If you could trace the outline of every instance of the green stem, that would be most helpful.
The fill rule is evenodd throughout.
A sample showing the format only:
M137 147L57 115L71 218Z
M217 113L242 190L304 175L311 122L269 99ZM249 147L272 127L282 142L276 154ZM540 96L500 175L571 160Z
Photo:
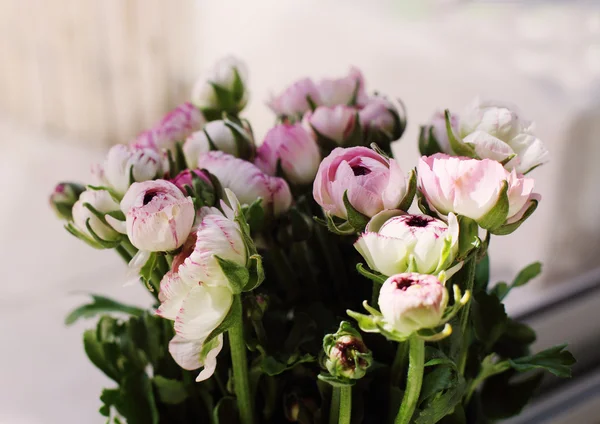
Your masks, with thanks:
M332 395L330 409L329 424L338 424L340 413L340 409L341 391L340 387L335 387L335 385L332 389Z
M468 384L464 401L464 405L468 405L469 402L473 394L479 385L486 379L490 377L504 372L511 368L509 361L504 361L499 363L492 367L482 369L479 373L475 379L474 379Z
M415 410L419 397L423 380L425 349L425 342L414 333L408 340L409 346L409 365L408 369L406 390L398 413L394 422L396 424L407 424L410 422Z
M351 419L352 403L352 386L344 386L339 389L340 391L339 413L339 417L338 424L350 424Z
M241 423L242 424L253 424L254 420L252 399L250 389L248 375L248 368L246 352L246 346L244 341L242 316L240 315L228 332L232 362L234 382L234 386ZM242 310L240 295L234 296L234 302L239 302L238 309Z
M381 288L383 284L373 281L372 284L372 292L371 303L370 305L374 308L378 308L378 300Z
M409 344L407 340L398 344L394 361L392 365L391 372L391 387L399 387L403 374L402 373L405 368L406 364L407 355L409 350Z
M117 252L121 257L127 264L131 261L132 257L123 246L117 246L115 250L117 251Z
M469 302L460 310L460 319L461 331L463 342L458 363L461 375L464 375L468 353L469 341L469 336L467 332L468 325L471 306L471 302ZM465 265L466 269L466 281L463 287L463 292L470 291L472 295L474 284L476 265L476 255L473 255L467 262Z

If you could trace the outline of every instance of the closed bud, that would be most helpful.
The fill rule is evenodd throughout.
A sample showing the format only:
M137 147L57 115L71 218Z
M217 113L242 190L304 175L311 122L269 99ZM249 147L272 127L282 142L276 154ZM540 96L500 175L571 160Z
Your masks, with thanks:
M338 378L355 380L363 377L372 363L372 353L365 345L359 332L355 329L346 321L342 321L338 330L336 333L326 335L323 341L323 348L325 352L325 366L331 375Z
M165 170L163 165L165 164L164 157L159 151L153 148L135 146L117 145L112 147L109 151L103 167L103 176L104 182L118 194L122 196L133 182L141 182L162 177Z
M93 243L98 242L97 237L103 241L112 242L122 237L106 220L108 213L119 213L119 205L113 198L109 192L105 190L86 190L80 195L79 199L72 207L73 224L78 233L78 237L84 237L86 241Z
M381 313L385 322L390 329L400 335L406 337L421 329L434 328L440 324L448 301L448 293L443 284L434 276L415 273L404 273L390 276L382 286L378 300Z
M71 182L62 182L57 184L49 198L50 204L51 207L59 218L68 221L72 220L72 209L81 194L85 191L85 187L79 184Z

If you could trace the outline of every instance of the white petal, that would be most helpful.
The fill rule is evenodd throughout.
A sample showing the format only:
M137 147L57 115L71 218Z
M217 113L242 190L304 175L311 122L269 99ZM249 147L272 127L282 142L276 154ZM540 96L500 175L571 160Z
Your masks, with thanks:
M105 218L108 224L116 231L122 234L126 234L127 232L126 221L122 221L115 218L109 215L105 215Z
M223 320L229 311L233 300L233 293L226 287L210 287L203 284L200 284L193 287L186 297L176 318L174 327L177 334L189 340L194 340L206 338Z
M366 261L370 268L388 276L406 271L407 261L407 250L405 244L400 240L380 235L376 233L363 233L354 245Z

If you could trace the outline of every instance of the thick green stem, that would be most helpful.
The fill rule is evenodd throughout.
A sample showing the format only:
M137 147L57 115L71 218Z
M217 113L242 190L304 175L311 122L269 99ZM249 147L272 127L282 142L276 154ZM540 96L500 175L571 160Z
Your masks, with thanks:
M402 373L405 368L409 345L408 341L405 341L398 344L394 361L392 365L391 372L391 379L390 377L392 387L399 387L403 375Z
M394 422L396 424L409 424L414 413L419 397L423 380L425 349L424 341L415 334L409 338L409 365L408 369L406 390L398 413Z
M351 419L352 403L352 386L345 386L340 388L339 416L338 423L341 424L350 424Z
M461 350L458 364L460 373L463 375L465 370L468 352L469 342L468 325L471 306L471 302L469 302L460 310L460 318L461 332L463 340L463 344ZM465 263L467 277L465 283L462 288L464 292L468 291L473 292L476 267L476 255L474 255Z
M248 368L246 352L246 346L244 341L242 316L238 316L235 323L228 332L232 362L234 382L234 386L240 418L241 424L254 424L253 405L248 376ZM242 303L239 295L234 297L234 302ZM239 310L242 309L240 303Z
M338 424L340 412L341 388L333 386L332 391L332 396L331 400L329 420L329 424Z

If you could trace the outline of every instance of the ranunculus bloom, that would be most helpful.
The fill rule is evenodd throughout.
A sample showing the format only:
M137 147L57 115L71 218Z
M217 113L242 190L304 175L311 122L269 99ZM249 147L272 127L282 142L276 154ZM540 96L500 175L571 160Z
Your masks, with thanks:
M488 159L479 160L460 157L452 157L445 154L436 154L431 156L425 156L420 159L417 167L419 188L423 194L429 206L441 215L446 215L451 212L468 217L478 222L497 205L504 181L508 183L508 198L509 208L505 223L512 223L519 219L529 207L531 202L539 200L539 195L533 193L534 185L534 180L505 170L499 162Z
M268 212L272 213L276 216L287 211L291 205L292 199L288 184L281 178L269 176L262 171L256 165L220 151L213 151L199 157L198 167L207 170L218 178L222 186L231 190L242 204L253 204L258 198L262 198L262 206Z
M131 182L131 177L133 177L133 182L140 182L154 179L160 177L164 172L163 166L164 160L163 155L153 148L119 145L115 145L109 151L103 166L103 178L106 184L118 194L123 195L129 187Z
M325 354L325 366L332 376L351 379L359 379L363 377L372 363L372 354L365 344L360 333L347 322L342 321L337 332L333 334L327 334L323 340L323 347Z
M365 85L363 76L361 72L358 68L352 67L346 77L335 79L322 79L318 84L318 88L320 105L331 107L338 105L348 105L352 104L361 106L367 103L367 95L365 91Z
M56 185L49 199L52 208L60 219L68 220L68 221L72 220L72 210L73 206L78 200L80 195L85 191L85 187L79 184L71 182L63 182Z
M194 174L207 184L212 187L212 183L206 173L199 169L189 170L191 169L187 169L182 171L174 178L170 181L174 184L185 194L187 195L187 190L186 192L185 186L193 187L193 178L192 173Z
M216 149L232 155L238 157L245 155L247 150L251 148L250 146L243 146L249 148L239 149L236 137L239 137L239 143L243 143L246 138L246 145L250 139L250 135L246 133L236 135L233 129L222 120L216 120L208 123L204 126L203 130L195 132L188 137L183 147L183 151L189 168L195 168L198 162L198 158L203 154L211 151L211 142Z
M394 116L394 106L387 100L381 97L374 97L368 101L364 107L359 112L360 125L372 132L383 132L392 142L396 132L396 120Z
M222 346L222 335L206 346L205 341L209 334L218 327L228 313L233 301L233 293L226 287L214 287L199 282L194 283L181 279L177 272L170 272L166 274L161 282L159 297L161 304L156 314L166 319L175 321L175 328L176 334L169 344L169 351L178 365L187 370L194 370L204 366L202 372L197 376L197 381L205 380L213 374L216 366L216 357Z
M358 113L356 109L348 106L339 105L334 107L319 106L314 112L308 112L305 117L305 121L311 129L313 129L317 134L325 137L330 140L334 141L338 145L343 146L353 132L357 123L357 118Z
M301 124L282 124L274 127L267 134L263 143L258 149L255 164L264 172L270 175L275 175L277 171L277 166L279 162L287 180L294 184L308 184L312 182L316 174L321 158L318 146L314 140Z
M513 155L517 155L505 165L506 169L515 170L519 173L525 173L548 160L548 152L541 140L533 134L533 124L529 121L523 120L515 110L511 107L499 102L482 102L476 99L461 117L460 124L460 134L463 142L472 144L478 157L483 159L487 158L499 161L503 161Z
M174 268L178 265L177 270L182 279L191 283L200 282L212 286L229 286L229 281L223 272L215 256L234 262L242 266L246 266L247 252L241 230L238 223L208 208L202 208L201 215L204 215L195 233L190 236L190 246L194 245L191 250L185 249L180 254L182 258L178 257L174 258Z
M424 274L436 274L449 268L458 252L458 224L455 214L450 214L448 218L448 224L442 221L426 215L397 215L387 219L383 216L376 215L367 226L366 230L356 242L355 247L366 261L370 268L388 276L405 272L413 267L412 271ZM447 243L451 247L448 257L441 256ZM386 210L380 215L386 215Z
M387 325L402 335L407 336L421 329L436 327L441 321L448 299L447 291L442 283L434 276L415 273L403 273L389 277L382 286L378 301L380 310Z
M102 220L89 210L85 205L87 203L99 212L105 214L119 210L119 205L112 197L108 191L104 190L86 190L79 196L79 200L74 204L72 209L73 223L77 229L90 238L90 240L94 240L93 236L88 230L86 224L89 219L89 224L92 230L97 236L106 241L112 241L119 238L121 235L110 226L105 224Z
M311 79L307 78L298 81L291 85L282 93L278 96L274 97L268 102L268 106L279 116L295 117L303 115L307 111L311 110L311 106L308 100L308 97L314 104L319 105L321 102L317 86Z
M195 211L191 197L186 197L176 185L164 180L156 180L132 184L121 202L121 209L126 217L126 228L127 234L132 244L141 251L170 251L176 249L184 243L188 236L192 227L195 215Z
M346 219L347 213L343 200L344 194L347 191L350 204L361 213L369 217L373 216L384 209L393 209L399 206L407 193L407 184L405 176L399 166L393 159L389 160L370 149L365 147L355 147L351 148L337 148L321 162L313 187L313 195L315 200L325 211L331 215Z
M224 111L232 113L236 113L242 110L246 105L248 98L247 84L248 72L245 63L233 56L228 56L221 59L204 75L197 80L192 92L192 102L198 107L203 110L212 111ZM216 86L220 89L217 91L214 86Z
M187 102L170 111L161 121L152 128L142 133L134 140L133 145L141 147L147 147L160 150L160 149L173 150L176 142L183 143L190 134L201 129L205 123L205 119L201 112L192 104Z

